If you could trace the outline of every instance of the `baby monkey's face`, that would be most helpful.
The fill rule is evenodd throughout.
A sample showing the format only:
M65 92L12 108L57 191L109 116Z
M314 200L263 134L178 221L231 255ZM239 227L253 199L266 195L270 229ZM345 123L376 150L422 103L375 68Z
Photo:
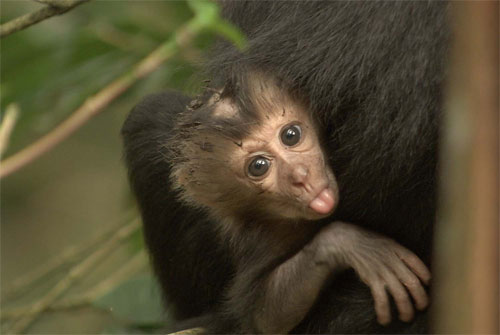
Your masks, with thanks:
M244 184L256 193L260 204L265 207L265 212L274 216L294 219L298 218L312 220L322 218L332 213L338 202L338 189L332 170L328 165L319 141L317 132L304 107L295 103L283 103L283 105L267 106L267 110L259 111L262 121L251 129L249 137L242 140L241 145L235 148L231 156L235 175Z
M187 109L177 127L178 133L171 145L174 158L171 177L182 198L190 204L204 206L220 217L231 217L250 221L283 220L313 220L325 217L332 213L338 202L338 187L333 173L327 162L320 144L317 129L311 119L305 105L270 80L259 74L250 77L246 92L252 103L235 103L234 98L216 93L207 101L206 108L193 112Z

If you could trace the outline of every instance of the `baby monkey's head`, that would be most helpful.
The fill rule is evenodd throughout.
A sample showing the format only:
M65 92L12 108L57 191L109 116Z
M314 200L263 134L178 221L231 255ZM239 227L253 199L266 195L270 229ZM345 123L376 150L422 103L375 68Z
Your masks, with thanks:
M238 81L238 85L229 84L219 91L215 91L203 101L196 102L181 115L176 128L178 132L171 143L173 167L171 177L175 185L181 192L182 198L188 203L206 207L218 216L236 218L245 221L296 219L314 220L330 215L338 202L338 189L334 175L321 148L316 127L303 100L283 89L276 81L256 73Z

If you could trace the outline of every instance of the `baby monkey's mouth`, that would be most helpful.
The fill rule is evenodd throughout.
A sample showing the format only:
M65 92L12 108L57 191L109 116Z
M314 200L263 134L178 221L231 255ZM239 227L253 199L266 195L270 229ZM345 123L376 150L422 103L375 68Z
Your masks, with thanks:
M324 215L328 214L332 211L335 206L335 196L333 190L328 185L309 203L309 207L319 214Z

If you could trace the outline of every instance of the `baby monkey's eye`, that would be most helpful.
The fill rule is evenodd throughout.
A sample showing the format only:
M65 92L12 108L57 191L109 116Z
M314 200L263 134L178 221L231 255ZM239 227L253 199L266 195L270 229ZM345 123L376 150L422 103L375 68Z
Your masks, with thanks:
M252 160L248 166L248 172L249 176L254 177L260 177L266 174L266 173L269 169L270 165L270 160L262 156L258 156Z
M296 125L289 125L284 128L281 132L280 137L282 143L287 146L293 146L300 142L301 136L301 130L300 126L295 124Z

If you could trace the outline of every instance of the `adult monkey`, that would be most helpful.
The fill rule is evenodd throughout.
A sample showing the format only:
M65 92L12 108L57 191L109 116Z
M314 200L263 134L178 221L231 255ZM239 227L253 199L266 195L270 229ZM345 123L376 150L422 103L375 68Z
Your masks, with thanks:
M224 16L240 27L249 39L249 48L242 54L225 44L220 44L213 54L208 69L214 89L226 85L241 68L257 68L293 84L290 89L299 91L309 99L310 109L328 138L327 149L339 185L341 200L333 216L328 219L354 223L392 238L414 252L426 262L430 262L432 233L436 203L436 169L438 130L441 105L441 91L448 40L447 4L442 2L284 2L237 1L223 3ZM225 288L234 270L226 246L217 239L213 224L200 213L179 205L168 181L169 167L160 157L165 143L168 139L174 112L183 110L189 99L180 97L166 101L167 96L157 95L147 99L136 107L124 129L127 156L132 184L140 205L144 221L146 240L152 256L153 263L167 298L174 308L180 320L209 314L217 310ZM427 331L426 312L417 314L412 323L393 321L387 328L377 323L370 291L349 271L336 277L335 282L326 287L310 313L292 332L303 333L419 333ZM227 323L230 332L232 320L219 320Z

